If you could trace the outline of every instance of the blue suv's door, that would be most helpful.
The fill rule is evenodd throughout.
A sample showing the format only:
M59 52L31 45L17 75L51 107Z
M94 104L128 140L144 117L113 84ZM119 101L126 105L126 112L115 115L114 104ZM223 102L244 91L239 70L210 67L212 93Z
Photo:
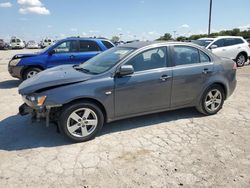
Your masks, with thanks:
M64 41L59 44L49 52L48 51L47 64L47 68L54 67L59 65L72 64L77 64L79 63L77 57L79 49L78 46L79 46L77 40L67 40L69 41Z
M78 64L83 63L91 58L102 52L104 50L98 45L96 41L88 40L79 40L79 53L76 54L75 60Z

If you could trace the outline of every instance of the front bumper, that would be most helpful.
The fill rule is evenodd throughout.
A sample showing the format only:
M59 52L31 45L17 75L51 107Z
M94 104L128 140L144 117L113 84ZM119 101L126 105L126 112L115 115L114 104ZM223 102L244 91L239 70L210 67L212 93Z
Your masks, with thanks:
M9 64L8 69L8 71L12 77L19 78L17 79L22 79L22 73L24 66L10 66Z
M38 121L38 122L43 119L44 120L46 121L46 125L48 128L50 121L50 112L51 108L44 107L39 109L33 108L29 106L25 103L23 104L19 107L19 114L23 116L26 115L31 114L32 118L32 122L34 121Z
M25 103L23 104L19 107L19 114L22 116L30 114L32 114L34 110L26 104Z

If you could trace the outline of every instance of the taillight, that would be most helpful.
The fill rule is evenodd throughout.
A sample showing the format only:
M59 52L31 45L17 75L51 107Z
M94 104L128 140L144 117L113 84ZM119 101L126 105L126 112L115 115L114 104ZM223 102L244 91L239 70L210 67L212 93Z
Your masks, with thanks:
M250 44L248 44L249 49L250 48Z
M233 70L237 70L237 65L238 64L234 63L233 68Z

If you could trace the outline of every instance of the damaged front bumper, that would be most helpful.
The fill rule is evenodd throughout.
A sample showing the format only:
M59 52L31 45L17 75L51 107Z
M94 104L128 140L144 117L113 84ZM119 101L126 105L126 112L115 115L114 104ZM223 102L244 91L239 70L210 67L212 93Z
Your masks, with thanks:
M32 118L32 122L36 121L45 120L46 122L46 126L48 127L50 123L51 117L50 118L51 113L51 109L56 107L60 107L60 105L52 106L46 106L38 108L33 108L28 105L25 103L19 107L19 114L23 116L26 115L31 114Z

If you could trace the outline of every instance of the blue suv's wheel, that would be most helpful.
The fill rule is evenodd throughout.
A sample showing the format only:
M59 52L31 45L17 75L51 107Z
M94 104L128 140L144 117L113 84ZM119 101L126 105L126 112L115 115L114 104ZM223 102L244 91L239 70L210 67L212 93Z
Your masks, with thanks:
M35 67L31 67L31 68L26 69L23 74L23 80L29 79L30 78L34 76L43 70L40 69Z

